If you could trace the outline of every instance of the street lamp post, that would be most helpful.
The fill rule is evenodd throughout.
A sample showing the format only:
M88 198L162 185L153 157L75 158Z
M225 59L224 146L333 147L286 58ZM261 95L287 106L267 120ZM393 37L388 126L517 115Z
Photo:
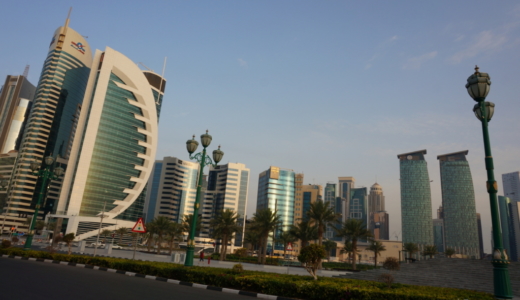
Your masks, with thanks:
M41 163L34 161L30 161L30 167L34 175L42 179L40 191L36 205L35 210L29 229L26 241L24 246L24 250L30 250L31 248L34 233L33 232L34 227L37 220L38 215L43 196L46 190L48 180L57 180L64 173L64 169L60 166L56 167L52 167L54 163L55 159L51 156L47 156L44 159L45 168L41 168Z
M200 164L199 178L197 184L196 200L195 200L193 216L189 236L187 243L187 249L186 253L185 266L193 266L194 251L195 245L195 235L199 206L202 190L203 170L206 165L211 165L215 167L221 160L224 154L224 152L220 150L220 145L217 150L213 150L213 159L215 163L213 163L210 157L206 155L206 149L210 144L212 140L212 136L208 134L207 129L205 134L201 135L201 140L203 147L203 151L192 156L193 152L195 152L198 146L198 143L195 139L195 134L192 139L187 141L186 144L190 159L198 161Z
M485 153L485 162L487 173L487 181L486 185L489 196L491 211L494 249L493 248L492 259L494 279L494 294L497 299L512 299L513 297L508 268L509 260L507 254L504 250L500 225L497 200L497 183L494 177L493 165L488 128L488 123L493 116L495 104L491 102L486 102L485 99L489 92L491 83L488 73L480 73L477 65L474 72L467 80L466 88L469 94L477 103L474 107L473 110L477 118L481 121L482 125Z

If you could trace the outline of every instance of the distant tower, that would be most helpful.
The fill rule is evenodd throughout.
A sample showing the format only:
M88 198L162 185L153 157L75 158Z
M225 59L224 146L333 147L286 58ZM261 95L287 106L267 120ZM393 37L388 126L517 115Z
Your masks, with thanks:
M337 196L341 198L342 208L341 210L343 222L347 220L348 219L350 214L349 210L351 195L351 191L355 186L355 178L353 177L338 177L338 185Z
M442 206L444 217L445 248L451 248L458 249L459 253L471 256L479 257L479 248L478 231L476 221L476 213L474 189L469 164L466 158L468 150L438 156L440 167L442 194Z
M389 240L389 220L388 215L385 210L385 198L383 194L382 187L378 183L374 183L370 189L370 193L368 197L368 207L369 229L372 233L376 239L385 240Z
M24 76L7 76L5 83L0 92L0 153L6 153L12 150L18 150L16 146L17 140L20 138L23 131L23 126L31 106L36 87L30 83Z
M433 245L432 212L430 182L426 162L424 158L427 150L420 150L413 152L399 154L398 157L400 164L401 207L402 221L402 239L403 243L415 243L421 245Z
M504 195L510 199L509 208L511 219L510 223L511 223L510 235L511 251L510 256L511 260L518 261L520 260L520 172L516 172L508 173L502 175L502 179L504 188Z
M337 185L334 183L327 183L324 190L324 199L323 199L325 203L329 203L329 207L333 209L337 213L342 213L342 208L341 201L337 201L339 197L337 197ZM326 226L326 231L323 237L330 240L338 241L342 241L342 238L336 236L336 231L340 228L340 224L330 226ZM341 219L337 220L341 222Z

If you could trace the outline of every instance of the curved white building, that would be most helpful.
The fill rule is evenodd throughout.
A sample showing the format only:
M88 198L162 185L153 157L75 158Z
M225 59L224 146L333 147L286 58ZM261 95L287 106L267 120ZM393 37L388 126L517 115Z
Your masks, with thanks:
M104 52L97 50L95 54L83 102L83 107L78 121L78 125L55 216L67 219L67 232L75 232L80 240L96 235L100 219L98 215L104 209L103 229L111 230L122 227L132 227L138 217L142 216L146 191L146 184L152 172L157 147L158 131L158 118L166 81L154 73L140 70L135 63L119 52L107 47Z

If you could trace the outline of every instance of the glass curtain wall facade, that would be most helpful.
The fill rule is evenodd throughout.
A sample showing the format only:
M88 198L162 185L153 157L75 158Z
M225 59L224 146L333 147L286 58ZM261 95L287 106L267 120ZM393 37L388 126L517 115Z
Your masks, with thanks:
M444 253L445 249L444 232L444 223L443 219L433 219L433 226L434 244L437 248L437 252L442 253Z
M338 197L341 198L341 202L342 208L341 207L342 221L344 222L347 220L350 214L349 210L351 197L351 189L355 187L355 178L353 177L338 177Z
M430 182L427 168L427 164L424 158L426 150L411 152L397 155L400 165L401 212L402 218L402 243L415 243L421 246L433 244L432 212Z
M287 231L293 223L294 217L295 185L295 171L272 166L270 168L259 175L259 179L257 201L257 210L270 208L272 211L276 211L283 225L275 230L276 239L282 231ZM273 247L272 238L268 238L268 251L272 251ZM276 243L275 250L283 250L283 245L279 243Z
M342 206L338 207L337 199L340 197L337 197L338 193L337 189L337 185L333 183L327 183L324 190L324 202L329 203L329 207L330 207L336 212L341 214ZM337 226L326 226L326 230L324 236L324 238L335 241L342 241L342 238L336 236L336 232L341 226L340 222L343 219L339 218Z
M510 206L511 222L510 236L511 249L510 256L511 260L518 261L520 260L520 172L516 171L516 172L507 173L502 175L502 179L504 188L504 195L511 200L509 206Z
M69 20L67 19L64 26L57 29L53 35L36 90L31 111L24 129L19 148L19 158L14 168L14 173L11 187L8 196L11 208L7 214L19 223L23 224L29 216L33 215L39 192L42 183L41 179L33 175L29 167L29 162L34 160L43 164L44 157L51 155L55 157L62 156L57 160L66 170L68 159L68 149L74 140L76 127L76 116L81 108L92 62L92 53L87 42L80 34L68 27ZM53 194L49 194L40 212L42 215L56 211L56 197L61 187L62 179L55 181L51 181L49 189Z
M16 143L19 138L22 134L23 126L26 115L28 115L35 92L35 86L30 83L24 76L7 76L5 83L0 91L0 153L6 153L13 150L18 150Z
M468 151L462 151L438 156L440 167L442 194L442 203L444 218L445 247L456 249L458 253L470 256L480 257L478 233L476 218L476 211L474 190L472 178L469 164L466 158Z
M108 47L103 51L96 50L93 65L98 66L91 71L78 124L77 136L71 149L70 167L66 172L58 210L63 213L60 217L68 218L67 232L76 232L79 239L92 238L98 233L93 223L99 220L97 215L104 210L104 224L108 230L114 230L120 227L132 227L139 217L143 216L147 182L152 173L157 145L158 130L157 103L161 101L165 86L165 80L156 74L140 70L135 63L119 52Z
M511 240L511 236L510 231L512 222L511 218L510 207L511 200L507 197L502 196L498 196L498 204L500 219L501 230L502 234L503 246L509 255L512 253Z
M145 212L144 218L146 223L152 221L155 217L155 212L159 197L159 188L161 180L161 175L163 166L163 162L164 161L160 160L155 161L155 162L151 177L149 178L147 191L144 210Z

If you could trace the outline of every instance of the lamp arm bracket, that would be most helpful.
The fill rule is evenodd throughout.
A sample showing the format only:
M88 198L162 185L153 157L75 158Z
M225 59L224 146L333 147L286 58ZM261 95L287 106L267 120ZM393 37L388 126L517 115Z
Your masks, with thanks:
M195 160L196 161L200 164L202 163L202 159L203 155L200 151L198 154L192 155L189 156L191 160ZM205 157L205 163L203 167L209 165L216 167L217 165L217 163L213 163L213 161L207 154Z

